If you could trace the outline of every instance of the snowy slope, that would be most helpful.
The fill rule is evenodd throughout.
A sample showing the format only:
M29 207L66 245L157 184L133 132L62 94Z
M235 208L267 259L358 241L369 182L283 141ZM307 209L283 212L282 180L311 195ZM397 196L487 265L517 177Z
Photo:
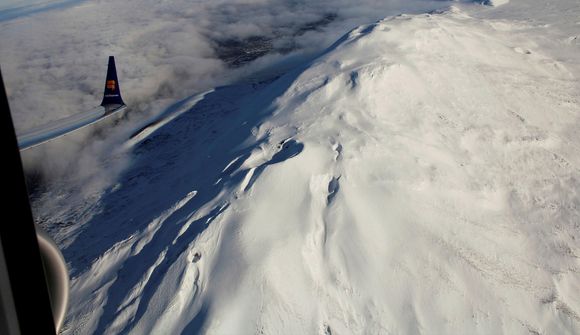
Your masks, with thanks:
M59 211L53 220L77 223L74 229L65 224L50 229L62 246L73 273L72 302L63 334L195 334L415 334L572 334L580 332L580 178L579 87L578 46L565 37L579 24L570 13L561 16L570 19L543 35L537 21L525 18L532 10L515 15L519 5L513 1L495 9L463 6L437 13L398 16L352 30L314 61L271 82L221 87L177 106L185 112L163 126L134 137L124 145L133 151L133 162L115 186L89 203Z

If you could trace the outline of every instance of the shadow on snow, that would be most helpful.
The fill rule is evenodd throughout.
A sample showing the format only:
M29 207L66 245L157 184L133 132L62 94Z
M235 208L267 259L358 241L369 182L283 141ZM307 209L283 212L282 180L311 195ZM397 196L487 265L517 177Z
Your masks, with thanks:
M71 277L79 276L89 270L92 264L116 244L145 232L150 240L140 251L134 243L130 255L119 268L115 278L108 291L108 297L95 333L104 333L116 317L132 304L125 301L131 290L138 285L164 252L165 256L154 269L141 291L136 312L121 332L126 334L142 318L158 286L171 266L206 227L228 207L227 197L220 197L220 192L233 192L243 181L245 174L237 170L254 149L264 142L251 143L248 147L240 147L251 135L251 130L273 113L272 102L286 91L301 71L297 70L266 84L240 84L219 88L208 94L188 111L150 135L133 148L133 162L120 178L118 185L102 197L102 211L87 223L75 241L63 252L71 268ZM257 167L247 189L267 167L298 155L303 149L303 144L289 139L280 145L280 151L273 156L271 160ZM203 329L209 302L202 302L202 307L185 328L185 332ZM207 214L194 221L185 232L181 232L184 224L204 206L212 207ZM153 222L160 219L162 212L166 214L156 230L146 232L147 227ZM197 194L189 200L188 195L195 190Z

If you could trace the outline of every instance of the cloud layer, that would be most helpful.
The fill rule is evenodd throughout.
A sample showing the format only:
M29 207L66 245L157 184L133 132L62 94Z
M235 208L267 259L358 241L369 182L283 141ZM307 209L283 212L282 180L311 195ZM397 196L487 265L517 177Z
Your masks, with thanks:
M354 26L402 12L430 10L447 4L440 1L387 1L365 0L360 1L340 0L314 2L299 0L234 0L196 1L177 0L171 1L133 0L123 1L101 0L81 3L75 7L14 19L0 24L2 44L0 48L0 57L17 129L22 130L93 106L98 103L108 54L116 54L122 88L127 101L134 106L143 104L142 109L151 108L150 103L162 99L175 99L218 84L227 84L249 71L234 71L220 58L224 43L240 43L243 47L248 38L259 37L272 44L268 52L317 52Z
M17 132L92 108L100 103L108 55L115 55L121 88L133 120L161 112L170 103L209 88L241 80L266 67L271 67L287 58L310 57L321 51L353 27L396 14L423 12L447 6L453 2L429 0L321 0L317 1L295 0L171 0L167 1L149 0L98 0L94 1L79 1L76 5L24 16L0 22L0 61ZM78 157L82 151L90 162L110 154L102 151L111 145L91 146L98 151L88 150L73 139L61 146L44 149L26 161L26 165L63 174L77 169L71 161L84 161Z

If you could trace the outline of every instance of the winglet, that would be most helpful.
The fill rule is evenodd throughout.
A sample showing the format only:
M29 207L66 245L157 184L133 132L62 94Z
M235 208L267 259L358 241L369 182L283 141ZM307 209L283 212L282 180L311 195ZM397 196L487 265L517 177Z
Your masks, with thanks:
M108 110L117 108L125 105L122 99L118 80L117 75L115 63L114 56L110 56L108 62L108 68L103 99L101 105Z

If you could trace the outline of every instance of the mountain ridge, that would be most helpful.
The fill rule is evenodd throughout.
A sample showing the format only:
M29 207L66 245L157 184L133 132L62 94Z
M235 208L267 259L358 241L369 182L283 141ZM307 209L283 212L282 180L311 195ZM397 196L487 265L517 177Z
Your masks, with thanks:
M89 217L64 251L74 270L71 310L64 333L357 333L574 333L579 327L578 272L578 194L577 101L575 77L561 62L542 51L526 32L536 28L528 22L475 18L458 6L447 11L417 15L400 15L352 30L315 60L263 85L240 84L213 90L178 117L130 145L135 156L116 186L100 197L100 209Z

